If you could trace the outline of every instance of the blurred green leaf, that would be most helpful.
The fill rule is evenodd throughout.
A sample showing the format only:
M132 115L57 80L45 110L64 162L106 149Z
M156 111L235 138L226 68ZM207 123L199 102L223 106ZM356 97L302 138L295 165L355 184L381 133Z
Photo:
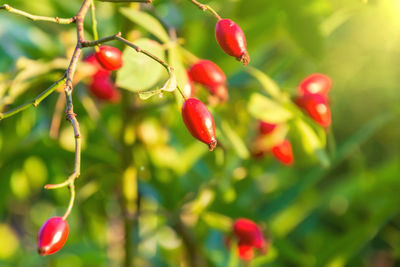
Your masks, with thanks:
M157 62L145 55L137 52L133 48L128 47L124 49L123 55L124 65L117 73L117 78L116 82L119 87L130 91L137 92L145 90L155 86L162 76L163 72L165 71L164 67ZM160 44L150 39L143 38L135 41L135 44L139 46L141 49L151 51L151 53L163 60L165 60L165 56L164 51ZM147 95L151 96L157 93Z
M266 121L270 123L283 123L292 118L293 114L287 109L281 105L258 93L253 93L251 96L247 107L251 115L258 119Z
M280 89L277 83L266 74L257 69L253 67L250 66L246 68L247 72L249 73L260 82L261 85L265 92L267 93L273 98L277 100L281 98L281 94Z
M167 33L159 21L152 16L144 12L128 8L120 8L120 12L129 19L135 23L139 25L149 32L155 36L161 41L165 43L168 43L170 39Z

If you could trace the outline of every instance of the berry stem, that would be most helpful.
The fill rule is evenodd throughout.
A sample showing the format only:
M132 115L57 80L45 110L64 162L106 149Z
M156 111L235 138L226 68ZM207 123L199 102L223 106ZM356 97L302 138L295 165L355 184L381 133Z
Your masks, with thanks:
M34 21L42 21L53 22L59 24L70 24L75 22L76 21L75 17L71 18L66 18L50 17L34 15L31 14L18 9L16 9L7 4L2 4L4 5L0 6L0 10L4 10L9 12L12 13L23 16Z
M178 85L177 88L182 97L183 97L184 101L188 100L187 99L187 98L184 94L180 87Z
M71 193L70 200L70 201L67 209L63 217L62 216L63 220L66 220L69 215L70 214L74 204L75 198L75 187L73 182L72 181L69 185L70 195Z
M203 4L195 0L188 0L190 1L199 8L203 11L209 10L207 11L211 12L218 20L221 20L222 19L216 11L208 5Z

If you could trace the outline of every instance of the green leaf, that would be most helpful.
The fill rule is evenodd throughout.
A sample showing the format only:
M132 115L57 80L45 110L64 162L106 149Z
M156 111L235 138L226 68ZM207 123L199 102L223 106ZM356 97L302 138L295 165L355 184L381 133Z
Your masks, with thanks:
M283 123L292 118L293 114L287 109L281 105L258 93L251 94L250 100L248 104L248 109L251 115L258 119L266 121L270 123Z
M221 128L228 139L237 153L239 157L244 159L248 158L250 154L247 148L247 147L241 138L232 128L225 120L221 124Z
M170 40L168 35L161 23L156 19L152 16L144 12L128 8L120 8L120 12L129 19L133 22L139 25L149 32L155 36L160 40L165 43L168 43Z
M117 73L116 83L120 87L130 91L136 92L148 89L156 85L159 81L165 69L163 66L149 57L141 53L136 52L133 48L128 47L124 49L123 55L124 65ZM165 59L165 54L163 49L160 44L152 40L145 38L139 39L134 43L144 50L151 51L156 56L163 60Z
M324 149L324 143L325 141L320 139L320 138L310 125L309 125L299 118L294 121L294 127L293 131L296 136L296 134L300 137L301 143L301 148L304 153L311 158L315 156L320 162L324 167L328 167L330 164L329 158L326 153Z
M224 232L228 232L231 231L233 222L231 218L227 216L220 214L220 213L205 211L202 215L202 220L211 228L220 230Z
M250 66L246 68L247 72L250 74L259 81L262 86L263 89L272 97L276 99L279 99L281 94L280 89L277 83L266 74L257 69Z

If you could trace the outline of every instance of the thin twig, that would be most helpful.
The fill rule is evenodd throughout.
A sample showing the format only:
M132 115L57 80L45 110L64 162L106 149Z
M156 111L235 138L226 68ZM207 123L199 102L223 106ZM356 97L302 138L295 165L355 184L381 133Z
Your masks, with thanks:
M69 185L70 193L71 195L69 204L67 209L63 217L63 220L66 220L70 213L74 204L75 198L75 187L74 183L72 183Z
M209 10L207 11L211 12L218 20L221 20L222 19L216 11L208 5L203 4L195 0L188 0L190 1L203 11Z
M65 75L62 77L53 84L39 95L30 101L25 103L18 107L3 113L0 113L0 121L3 119L7 118L16 114L32 106L37 107L41 102L42 101L53 92L55 91L58 86L62 83L66 81L66 77Z
M16 9L12 7L7 4L3 4L5 5L0 6L0 10L2 9L8 11L8 12L23 16L34 21L43 21L52 22L60 24L70 24L75 22L75 18L68 18L50 17L33 15L23 11Z

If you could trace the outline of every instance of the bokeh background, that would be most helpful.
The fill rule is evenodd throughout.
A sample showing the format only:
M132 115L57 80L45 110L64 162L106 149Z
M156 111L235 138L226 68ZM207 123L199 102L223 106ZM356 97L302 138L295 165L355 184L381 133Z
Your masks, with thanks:
M211 109L216 120L218 137L225 148L210 153L205 146L189 136L181 120L178 102L170 95L144 101L134 94L124 90L122 104L100 103L87 93L85 79L76 86L74 100L83 135L82 174L77 181L77 201L69 218L70 234L66 245L59 253L43 258L36 254L36 234L43 222L51 216L63 215L70 196L67 189L44 191L43 184L62 182L73 169L73 138L71 126L63 118L54 132L48 133L55 116L61 116L56 107L59 93L54 93L35 109L31 109L0 122L0 266L120 266L124 263L126 230L130 233L128 244L134 266L190 266L184 255L188 246L202 258L205 266L238 266L223 240L229 230L232 219L245 216L260 224L271 243L269 253L252 261L250 266L398 266L400 255L400 124L399 118L400 0L224 0L204 1L215 8L222 16L237 21L246 34L252 66L264 72L277 82L285 93L294 95L299 82L308 74L318 72L327 74L334 81L330 96L333 121L328 137L329 166L306 160L307 155L299 155L293 167L286 167L269 156L260 161L250 157L249 146L256 133L257 120L249 114L247 103L252 93L262 91L258 82L248 74L241 65L221 51L214 38L215 18L202 12L188 1L154 0L154 9L145 5L142 9L177 30L178 37L183 46L199 57L214 60L229 76L229 103ZM33 98L60 76L75 42L75 26L31 21L0 9L0 110L6 110ZM142 37L158 39L121 12L121 8L137 10L138 5L96 2L99 32L102 37L121 31L132 40ZM74 16L82 1L31 0L0 1L34 14L64 17ZM141 214L137 217L136 188L139 193ZM89 15L86 21L87 38L91 36ZM85 73L83 64L77 73Z

